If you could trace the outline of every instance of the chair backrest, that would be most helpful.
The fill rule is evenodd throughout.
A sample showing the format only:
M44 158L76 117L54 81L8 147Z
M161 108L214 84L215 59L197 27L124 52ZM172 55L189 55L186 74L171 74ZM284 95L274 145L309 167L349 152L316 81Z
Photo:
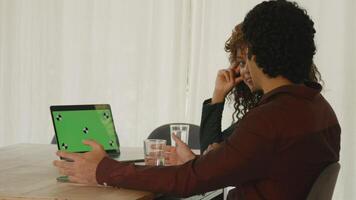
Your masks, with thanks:
M170 126L170 125L179 124L189 125L189 129L188 146L192 149L200 149L200 142L199 135L200 127L196 125L192 124L184 123L169 123L171 124L166 124L159 127L152 131L148 137L148 139L163 139L167 141L167 145L171 145Z
M331 200L333 195L334 188L336 183L340 168L340 164L337 162L329 165L324 169L314 183L311 190L308 195L307 200Z

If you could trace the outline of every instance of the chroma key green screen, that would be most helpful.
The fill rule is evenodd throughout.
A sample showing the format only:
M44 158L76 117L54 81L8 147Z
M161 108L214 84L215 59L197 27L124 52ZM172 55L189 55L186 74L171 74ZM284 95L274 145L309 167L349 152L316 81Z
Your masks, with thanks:
M96 109L86 110L59 110L53 111L51 106L52 113L52 117L55 128L58 146L60 150L64 150L70 152L83 152L90 151L91 147L83 144L82 141L87 139L91 139L103 145L105 150L118 150L119 146L116 135L115 128L110 107L106 108L106 106L101 106L97 107L92 107Z

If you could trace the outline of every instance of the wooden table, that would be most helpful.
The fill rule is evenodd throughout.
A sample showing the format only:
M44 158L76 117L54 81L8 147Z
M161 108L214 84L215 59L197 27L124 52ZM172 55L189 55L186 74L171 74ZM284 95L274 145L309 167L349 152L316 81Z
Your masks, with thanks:
M39 144L18 144L1 148L0 149L0 200L11 200L38 199L45 200L49 199L58 200L65 200L69 199L82 200L98 199L105 200L117 199L124 200L138 199L147 200L154 198L154 194L148 192L123 189L118 189L107 187L93 186L89 186L67 183L60 183L55 180L60 175L57 170L52 164L53 160L58 159L55 154L57 148L55 145ZM137 153L137 148L122 148L123 155L128 155L130 151Z

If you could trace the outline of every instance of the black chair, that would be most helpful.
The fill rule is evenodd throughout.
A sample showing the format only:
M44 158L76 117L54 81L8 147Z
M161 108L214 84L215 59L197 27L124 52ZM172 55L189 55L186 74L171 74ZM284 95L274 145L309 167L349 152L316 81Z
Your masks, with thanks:
M334 190L337 180L338 175L340 170L340 164L337 162L329 165L324 169L314 183L307 197L307 200L331 200L333 195Z
M185 125L189 125L189 131L188 146L192 149L200 149L200 142L199 135L200 127L196 125L192 124L184 123L169 123L171 124L166 124L159 127L153 130L148 137L148 139L163 139L167 141L167 145L171 145L170 125L181 124Z

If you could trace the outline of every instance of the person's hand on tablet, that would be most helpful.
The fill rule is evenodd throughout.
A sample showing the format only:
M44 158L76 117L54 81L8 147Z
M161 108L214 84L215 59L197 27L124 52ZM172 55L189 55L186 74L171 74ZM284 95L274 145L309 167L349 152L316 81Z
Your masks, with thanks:
M61 174L68 176L70 182L86 184L93 185L97 184L96 177L96 169L100 161L107 155L104 149L101 145L96 142L92 140L86 140L82 143L92 147L92 151L84 153L70 153L62 151L58 151L57 154L59 156L72 161L72 162L61 160L55 160L53 163L58 169Z

